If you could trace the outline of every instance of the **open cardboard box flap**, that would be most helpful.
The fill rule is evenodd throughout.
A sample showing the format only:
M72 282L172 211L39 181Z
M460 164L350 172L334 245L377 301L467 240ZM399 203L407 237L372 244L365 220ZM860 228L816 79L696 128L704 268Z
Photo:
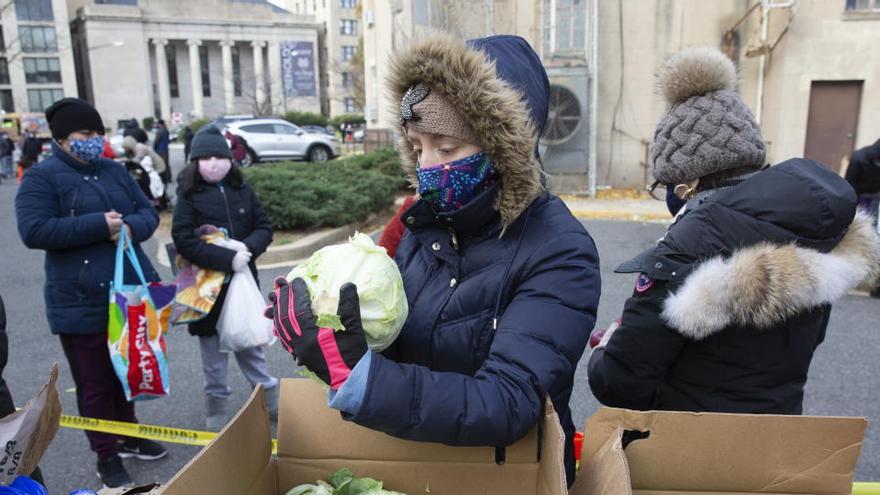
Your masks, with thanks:
M757 415L673 412L640 412L604 407L587 420L582 457L584 461L571 495L682 494L782 494L842 495L851 493L853 475L867 423L864 418Z
M336 410L328 409L326 391L309 379L286 379L281 382L279 412L277 457L271 457L271 432L262 389L258 387L248 402L213 442L192 459L160 492L169 495L208 493L263 495L283 494L294 486L323 479L342 467L348 467L358 476L366 476L382 480L387 488L415 495L426 493L463 495L508 493L544 495L560 495L566 493L563 459L564 436L557 416L548 400L545 416L541 425L515 444L505 449L504 465L495 463L495 449L483 447L453 447L440 444L406 441L344 421Z

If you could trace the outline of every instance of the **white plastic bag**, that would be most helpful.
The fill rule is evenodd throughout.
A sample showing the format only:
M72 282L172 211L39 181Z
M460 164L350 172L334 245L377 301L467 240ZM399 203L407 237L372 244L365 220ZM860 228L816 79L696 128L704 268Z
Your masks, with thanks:
M273 344L275 340L272 321L263 316L266 303L250 271L246 269L234 274L230 282L217 325L219 337L220 350L226 352L236 352L248 348Z
M150 182L149 188L152 194L155 199L161 198L164 194L165 186L160 176L154 167L153 161L150 156L145 156L140 164L143 169L147 171Z

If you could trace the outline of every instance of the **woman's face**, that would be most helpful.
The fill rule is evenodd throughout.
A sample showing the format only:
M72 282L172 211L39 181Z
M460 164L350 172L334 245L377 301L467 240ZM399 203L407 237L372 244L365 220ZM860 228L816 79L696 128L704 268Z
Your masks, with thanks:
M412 146L417 156L420 166L431 166L455 161L480 152L482 149L478 146L450 136L426 133L409 129L406 133L407 139Z

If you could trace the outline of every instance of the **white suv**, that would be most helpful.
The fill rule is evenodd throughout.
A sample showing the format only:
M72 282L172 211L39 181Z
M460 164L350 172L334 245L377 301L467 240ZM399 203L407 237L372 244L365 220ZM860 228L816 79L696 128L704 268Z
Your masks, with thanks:
M339 155L339 143L336 138L323 134L310 133L282 119L271 118L242 120L228 123L227 128L232 134L242 137L247 142L248 152L248 157L242 165L247 166L260 161L291 159L303 159L313 162L323 162L331 159Z

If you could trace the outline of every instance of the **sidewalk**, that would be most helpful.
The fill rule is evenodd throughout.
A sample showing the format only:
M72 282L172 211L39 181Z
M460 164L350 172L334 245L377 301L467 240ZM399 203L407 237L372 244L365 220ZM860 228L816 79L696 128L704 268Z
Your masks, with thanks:
M606 194L596 198L566 195L559 196L577 218L583 220L605 220L668 223L672 218L664 202L655 200L649 197L636 197L636 195L625 195Z

